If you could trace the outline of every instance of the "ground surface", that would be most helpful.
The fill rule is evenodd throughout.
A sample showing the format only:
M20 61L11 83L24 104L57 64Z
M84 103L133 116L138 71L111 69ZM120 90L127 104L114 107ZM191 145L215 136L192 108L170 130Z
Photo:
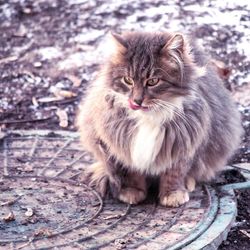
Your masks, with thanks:
M234 97L242 114L242 122L246 132L243 142L239 151L232 161L235 163L250 162L250 56L248 47L250 43L250 5L245 1L208 1L196 0L180 1L176 0L168 1L151 1L99 1L74 0L64 1L54 0L50 1L40 0L32 1L18 0L0 1L0 126L4 129L55 129L75 130L74 121L78 103L88 83L94 77L99 64L103 63L107 34L112 30L162 30L167 29L184 31L193 33L217 62L221 75L225 80L225 84ZM250 245L249 233L250 207L250 191L237 192L239 212L237 219L237 223L230 233L227 241L222 245L220 249L249 249Z

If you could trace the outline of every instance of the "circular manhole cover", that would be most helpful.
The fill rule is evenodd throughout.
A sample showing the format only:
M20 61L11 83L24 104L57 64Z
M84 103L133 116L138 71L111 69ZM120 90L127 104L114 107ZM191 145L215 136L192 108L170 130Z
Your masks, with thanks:
M62 132L50 133L46 131L16 131L9 134L0 141L0 249L125 249L212 249L220 244L227 234L236 215L236 205L233 191L215 190L208 186L198 187L187 204L178 208L164 208L149 200L137 206L131 206L112 199L102 201L99 195L93 190L84 184L84 170L91 161L90 156L82 151L76 133Z

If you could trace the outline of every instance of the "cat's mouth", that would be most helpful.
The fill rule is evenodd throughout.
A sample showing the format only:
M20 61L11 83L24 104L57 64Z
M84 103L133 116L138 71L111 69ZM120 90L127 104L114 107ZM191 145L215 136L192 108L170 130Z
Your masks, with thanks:
M134 102L130 99L129 100L129 107L134 110L139 110L148 111L149 110L149 106L145 106L139 105Z

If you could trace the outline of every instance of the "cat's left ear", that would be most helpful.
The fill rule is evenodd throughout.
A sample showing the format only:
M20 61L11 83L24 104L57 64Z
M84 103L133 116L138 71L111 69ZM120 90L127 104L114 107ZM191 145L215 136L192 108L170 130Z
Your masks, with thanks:
M178 51L182 53L184 52L186 46L184 38L181 34L178 33L174 35L166 44L163 48L163 50L171 50Z
M195 62L188 38L179 33L177 33L171 37L164 46L162 50L164 52L170 55L175 61L178 65L182 72L182 74L184 73L183 68L184 70L184 62L185 60L185 64L190 66L191 69L192 67L192 77L193 79L204 76L206 74L206 70L205 66L199 67L201 66L196 65Z

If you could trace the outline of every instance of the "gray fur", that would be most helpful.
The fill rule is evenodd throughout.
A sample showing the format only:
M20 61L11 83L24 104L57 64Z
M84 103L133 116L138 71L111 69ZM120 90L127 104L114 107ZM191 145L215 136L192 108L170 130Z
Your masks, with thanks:
M126 47L117 46L117 50L104 67L104 73L101 78L93 84L81 106L78 118L78 124L83 144L88 151L92 152L97 160L102 162L111 183L116 183L118 191L113 193L119 193L123 185L122 174L118 174L119 169L124 172L125 168L129 173L141 171L134 168L131 158L131 149L134 137L138 131L138 117L136 112L144 112L131 110L125 101L139 94L153 110L144 115L156 118L160 116L165 117L164 122L159 125L164 132L164 140L160 146L160 150L155 160L146 172L139 173L146 176L151 175L158 175L163 183L164 188L160 189L160 196L165 194L172 190L184 190L184 179L191 177L198 181L207 181L214 177L217 172L222 169L238 147L240 142L242 131L240 115L228 92L224 87L214 68L210 64L210 58L203 53L201 49L197 47L193 41L189 42L184 38L184 45L180 42L173 51L168 51L168 44L174 36L169 33L137 33L124 33L122 40ZM146 82L149 77L157 77L163 79L159 85L152 87L145 86ZM135 82L133 87L125 86L120 79L126 75L131 77ZM160 170L155 171L151 169L159 166ZM111 157L113 163L109 164ZM181 103L178 107L177 102Z

